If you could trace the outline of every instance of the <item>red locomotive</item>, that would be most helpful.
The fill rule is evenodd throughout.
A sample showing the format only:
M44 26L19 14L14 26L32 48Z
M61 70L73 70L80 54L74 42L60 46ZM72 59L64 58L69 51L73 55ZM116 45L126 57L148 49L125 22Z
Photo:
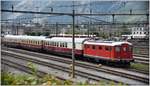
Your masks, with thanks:
M88 38L75 38L75 56L77 57L81 57L85 59L86 58L98 61L116 62L122 62L120 63L130 64L130 62L134 60L132 54L132 44L128 42L119 41L119 42L112 41L108 41L92 40ZM70 55L72 54L72 38L70 37L57 37L47 38L43 36L25 36L21 35L17 36L13 35L6 35L3 40L5 45L8 46L15 47L19 47L32 50L38 50L45 51L53 53L57 53L61 54Z

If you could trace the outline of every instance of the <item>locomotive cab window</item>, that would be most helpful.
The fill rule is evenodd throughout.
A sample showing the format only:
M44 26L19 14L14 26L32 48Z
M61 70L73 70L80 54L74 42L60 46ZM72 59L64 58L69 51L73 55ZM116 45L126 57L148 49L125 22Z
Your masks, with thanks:
M123 51L125 51L126 53L127 49L126 47L125 47L123 47Z
M132 51L132 46L129 46L128 49L129 52Z
M89 48L89 45L85 45L85 48Z

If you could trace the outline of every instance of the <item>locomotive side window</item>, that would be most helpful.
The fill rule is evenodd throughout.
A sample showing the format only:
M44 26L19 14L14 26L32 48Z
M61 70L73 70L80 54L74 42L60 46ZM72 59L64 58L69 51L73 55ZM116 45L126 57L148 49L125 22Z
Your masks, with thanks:
M95 49L95 46L93 44L92 49Z
M102 46L99 46L100 51L102 48Z
M120 47L115 47L116 52L120 52Z
M112 48L107 46L105 48L106 51L111 51Z

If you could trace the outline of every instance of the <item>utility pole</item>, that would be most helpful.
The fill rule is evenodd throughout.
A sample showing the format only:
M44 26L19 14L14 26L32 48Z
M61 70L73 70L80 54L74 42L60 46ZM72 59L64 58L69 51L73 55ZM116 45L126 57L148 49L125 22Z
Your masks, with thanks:
M91 19L91 15L90 18L90 23L89 27L90 25L89 32L90 32L92 23ZM90 8L90 15L92 13L92 9ZM91 7L91 5L89 6ZM90 34L91 33L89 33L89 34Z
M89 26L90 23L88 21L88 32L87 33L89 38L89 32L90 24Z
M13 17L12 26L12 31L11 29L12 34L16 34L16 30L15 32L14 30L15 33L13 33L13 29L15 30L14 27L14 15ZM14 10L14 6L12 4L12 11ZM13 11L12 13L12 15L13 15Z
M75 54L74 56L75 52L75 37L74 39L75 31L75 10L73 8L73 16L72 14L73 23L72 36L72 76L70 77L75 78Z
M56 34L56 38L58 35L58 22L56 22L56 33L55 31Z
M18 35L18 31L19 23L16 25L17 29L17 34L15 35Z

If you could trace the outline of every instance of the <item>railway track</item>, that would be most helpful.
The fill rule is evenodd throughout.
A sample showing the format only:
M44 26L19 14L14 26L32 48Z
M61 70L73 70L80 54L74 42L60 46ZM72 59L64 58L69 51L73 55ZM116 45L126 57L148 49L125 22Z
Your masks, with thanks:
M66 67L54 64L41 61L38 60L25 57L13 55L13 57L18 58L16 59L21 59L25 61L33 62L33 63L42 65L52 68L60 70L68 73L69 75L70 71L70 68L68 67ZM94 74L88 73L78 70L76 70L75 74L77 75L75 76L80 76L85 78L89 80L93 80L99 82L97 81L103 80L110 81L110 80L115 82L116 83L120 83L116 80L113 80L99 76L98 76ZM11 63L12 63L12 61L7 61ZM18 64L14 62L13 62L13 63ZM3 57L2 60L4 59ZM19 63L18 65L20 65Z
M149 54L133 54L133 56L146 58L149 58Z
M25 72L29 74L32 74L32 72L30 68L24 65L19 64L15 62L11 61L7 59L2 58L2 64L7 65L14 68L18 69ZM48 74L48 73L44 71L38 70L37 72L37 76L42 78L44 75ZM68 78L61 77L59 76L54 76L58 79L63 80L63 81L68 80ZM87 78L90 77L81 73L76 73L76 75L81 75ZM80 82L74 79L69 79L70 80L73 82L78 83ZM88 78L94 80L99 81L99 79L95 78ZM64 70L62 71L70 72L68 70L63 69ZM54 67L52 67L60 70L63 70L59 68L61 67L58 68Z
M68 64L71 64L71 60L70 59L65 59L65 58L62 59L61 57L63 56L60 57L60 56L54 56L54 55L50 55L50 54L37 53L37 52L33 52L33 51L27 51L28 50L16 49L16 48L8 48L6 49L6 47L5 48L3 48L4 50L10 50L10 51L18 52L19 53L27 54L27 55L33 55L39 57L47 58L47 59L55 60L56 57L59 57L59 58L56 59L56 61L60 61L61 62L65 61L65 62L68 62ZM148 74L150 73L145 71L145 72L140 70L130 69L130 68L128 68L124 70L134 71L133 72L139 72L139 73ZM109 68L109 67L105 66L106 68L105 69L112 69L112 70L118 70L118 69L114 68L115 69ZM96 67L96 64L93 64L93 65L95 65L94 67ZM76 62L81 62L81 61L76 61ZM60 60L57 59L60 59ZM83 61L82 62L83 62ZM85 62L85 61L84 61ZM79 64L79 63L78 63ZM91 63L92 64L92 63ZM104 66L103 66L104 67ZM119 70L120 70L120 69ZM127 72L128 72L128 71Z
M94 65L82 63L77 61L76 64L78 66L90 69L97 71L105 72L106 73L113 74L119 76L124 77L135 80L146 83L150 82L147 80L150 78L147 77L139 76L138 77L139 73L135 73L138 75L132 75L134 74L130 72L130 73L126 71L122 72L115 70L117 71L104 67L102 67L100 68ZM63 58L59 59L61 58L58 59L58 57L53 57L48 55L44 56L45 55L37 54L38 53L34 54L33 53L31 54L37 57L43 57L44 59L48 59L55 60L56 62L56 60L60 62L64 62L62 63L67 62L67 64L70 64L72 62L68 60L70 59L66 60L61 59ZM27 52L23 52L26 53L27 55ZM3 51L2 54L4 54Z
M134 56L135 61L136 63L140 63L144 64L149 65L149 58L142 57L136 56Z

